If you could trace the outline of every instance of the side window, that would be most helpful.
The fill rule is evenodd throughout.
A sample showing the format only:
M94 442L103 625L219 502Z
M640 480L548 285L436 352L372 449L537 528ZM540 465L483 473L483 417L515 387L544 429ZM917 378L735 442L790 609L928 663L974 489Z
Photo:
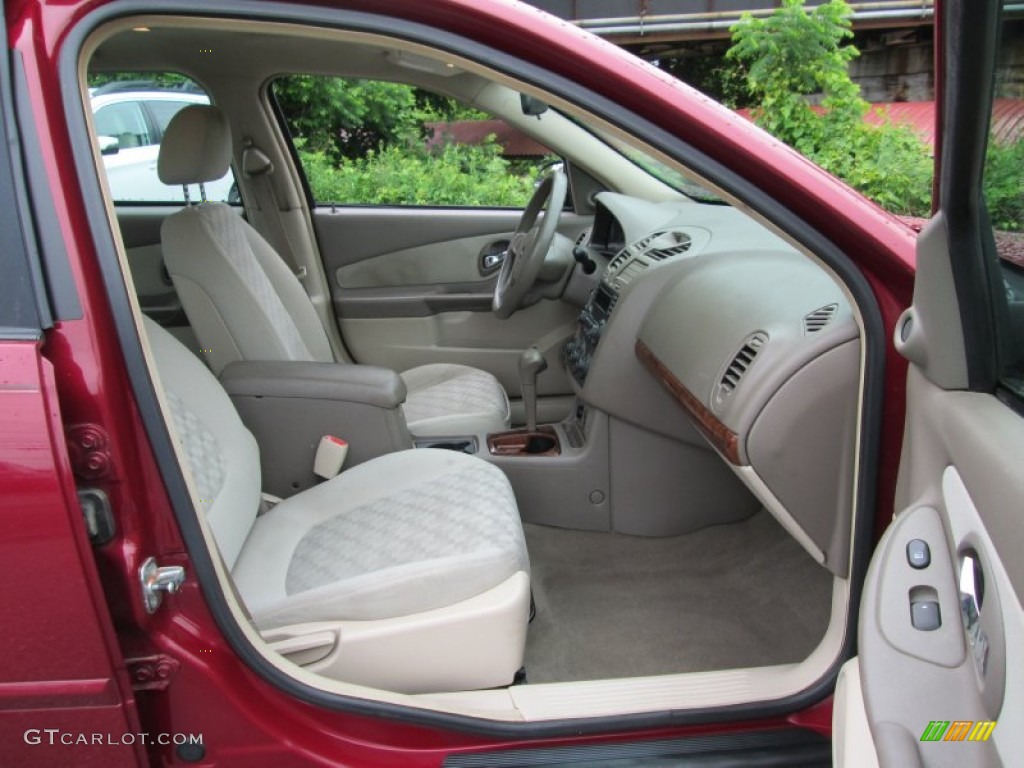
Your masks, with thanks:
M124 102L111 104L100 108L95 112L96 131L99 136L116 139L118 148L123 149L147 146L153 143L144 115L138 102Z
M157 164L162 136L174 115L190 104L209 104L209 99L195 83L183 76L169 73L140 75L130 73L104 74L89 75L90 99L96 132L113 201L124 204L183 204L185 200L183 187L162 184L157 173ZM234 203L240 201L231 169L226 176L204 184L208 200ZM188 188L191 199L196 202L201 198L198 184Z
M984 170L983 189L999 261L1002 295L995 296L1000 380L1003 387L1024 399L1024 189L1024 91L1016 72L1012 56L1020 37L1020 26L1004 20L1001 45L997 66L991 129Z
M271 89L280 108L313 197L317 204L490 207L524 207L532 194L540 170L559 160L549 150L503 121L464 106L454 100L402 84L331 77L295 75L277 79Z
M189 105L190 102L174 100L149 100L145 103L154 120L159 135L162 136L174 115L183 108Z

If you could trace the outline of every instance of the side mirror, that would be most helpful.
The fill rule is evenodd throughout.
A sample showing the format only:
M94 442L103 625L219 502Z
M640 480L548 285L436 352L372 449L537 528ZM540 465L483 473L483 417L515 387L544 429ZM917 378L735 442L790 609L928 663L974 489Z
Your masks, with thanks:
M98 142L100 149L102 155L114 155L118 153L120 147L118 138L113 136L103 135L98 136Z

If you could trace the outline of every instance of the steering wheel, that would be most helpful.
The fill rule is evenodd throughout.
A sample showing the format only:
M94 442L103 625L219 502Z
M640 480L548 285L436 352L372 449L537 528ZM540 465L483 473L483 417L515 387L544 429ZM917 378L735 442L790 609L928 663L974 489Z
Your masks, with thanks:
M502 319L506 319L523 306L529 292L537 278L554 237L560 214L564 207L567 191L567 180L564 172L554 168L538 185L518 223L505 256L494 292L492 306L494 314Z

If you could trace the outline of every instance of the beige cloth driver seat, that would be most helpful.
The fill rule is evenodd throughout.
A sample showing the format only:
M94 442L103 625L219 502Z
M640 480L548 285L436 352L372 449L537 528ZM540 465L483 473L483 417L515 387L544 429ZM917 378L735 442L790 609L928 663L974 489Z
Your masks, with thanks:
M204 202L186 207L163 222L161 233L164 261L191 324L214 373L236 360L335 362L327 334L298 279L264 238L224 203ZM425 437L501 431L508 428L510 416L508 397L494 375L468 366L432 363L400 373L408 391L403 413L413 436ZM192 104L175 114L164 135L157 164L161 182L171 185L201 184L224 177L231 160L231 141L228 123L219 107Z
M529 561L514 494L500 469L480 459L448 450L414 449L390 453L357 466L258 515L261 499L259 451L252 434L245 428L225 391L204 364L161 327L147 319L145 327L184 463L190 471L203 516L240 597L258 630L276 652L307 670L337 680L405 693L469 690L509 685L522 665L530 606Z

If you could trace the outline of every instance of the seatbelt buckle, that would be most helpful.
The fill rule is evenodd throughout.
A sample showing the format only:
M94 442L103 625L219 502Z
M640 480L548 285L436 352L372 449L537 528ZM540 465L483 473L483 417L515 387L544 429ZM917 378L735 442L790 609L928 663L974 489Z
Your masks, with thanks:
M341 470L348 452L348 443L343 439L330 435L324 435L320 441L316 452L313 471L318 476L325 479L330 479L338 475Z

